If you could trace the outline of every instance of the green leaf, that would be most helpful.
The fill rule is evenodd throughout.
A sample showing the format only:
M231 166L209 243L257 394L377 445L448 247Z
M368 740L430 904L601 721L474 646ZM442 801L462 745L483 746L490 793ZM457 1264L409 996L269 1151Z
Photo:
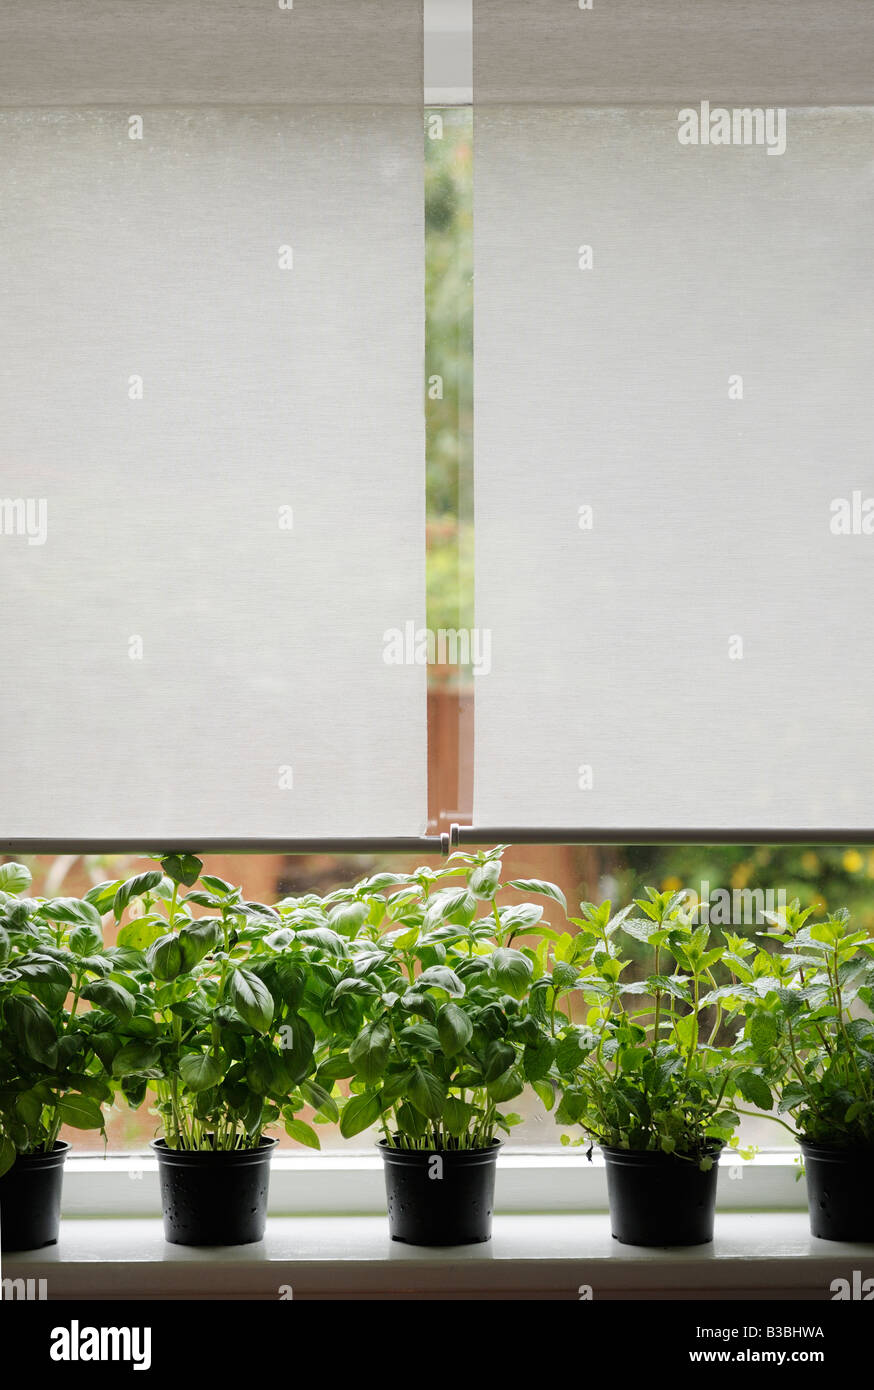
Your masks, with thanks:
M449 1097L446 1101L443 1109L442 1122L445 1129L454 1136L459 1136L466 1132L474 1111L473 1106L454 1097Z
M343 903L332 909L328 915L330 928L343 937L350 938L356 936L360 928L367 919L370 910L366 903L359 902Z
M4 892L16 897L24 892L31 886L32 878L31 872L26 866L14 861L0 864L0 892Z
M112 980L99 980L92 983L82 990L82 997L122 1020L127 1020L133 1015L135 1000L129 991Z
M477 900L467 887L456 889L445 889L434 896L429 903L424 919L424 927L428 932L445 921L466 926L473 920L477 909Z
M484 901L489 901L493 899L499 886L502 866L500 859L490 860L474 869L469 881L470 890L477 899Z
M114 1033L107 1031L90 1034L90 1045L100 1061L105 1072L111 1073L113 1058L120 1049L121 1041Z
M346 955L346 944L343 937L326 926L301 929L296 932L297 940L311 945L316 946L330 955L340 958Z
M754 1014L750 1023L750 1039L754 1051L760 1056L771 1048L777 1040L778 1032L777 1020L773 1012L759 1011Z
M147 1079L143 1077L127 1077L122 1080L121 1087L122 1093L127 1101L130 1108L134 1110L139 1109L145 1100L148 1084Z
M434 987L441 988L452 997L463 997L465 993L465 986L452 969L443 965L433 965L422 971L415 982L417 990Z
M189 926L182 927L178 935L178 941L182 952L183 970L189 971L202 960L222 942L222 932L220 922L210 919L200 920Z
M574 1074L581 1065L591 1050L591 1040L588 1035L578 1030L574 1030L560 1039L556 1052L555 1059L557 1067L561 1075L566 1077Z
M236 1010L248 1025L259 1032L266 1032L272 1023L274 1011L274 1000L264 984L252 971L238 967L230 978L228 990L230 1000Z
M261 968L258 972L276 1001L281 1003L294 1010L300 1007L309 978L306 968L302 960L283 953L268 963L270 968L266 975Z
M501 1104L519 1095L524 1091L525 1083L524 1075L519 1067L513 1066L488 1085L489 1098L496 1104Z
M511 931L515 934L525 933L534 929L540 921L543 915L544 908L529 903L510 906L500 909L499 915L503 932Z
M224 1075L223 1067L212 1053L189 1053L182 1057L178 1067L183 1082L189 1091L196 1093L204 1091L219 1084Z
M53 1070L57 1064L57 1042L54 1024L46 1009L35 999L15 995L7 1000L5 1009L7 1025L24 1052L35 1061Z
M143 1040L134 1040L124 1045L113 1057L111 1070L114 1077L119 1078L153 1071L158 1068L161 1056L157 1047Z
M68 943L70 950L79 957L86 957L101 950L103 945L102 928L84 924L74 928L69 937Z
M812 940L833 946L843 935L843 923L830 920L815 925L808 930Z
M436 1019L436 1004L431 995L418 991L413 990L405 992L400 1001L401 1008L406 1012L429 1019Z
M446 1087L433 1072L417 1064L413 1068L407 1089L410 1100L416 1108L429 1119L436 1120L440 1119L446 1098Z
M406 1025L401 1031L400 1040L404 1048L418 1048L435 1054L440 1049L440 1040L436 1027L428 1023L415 1023Z
M312 1127L301 1119L296 1118L286 1118L284 1122L286 1133L294 1140L310 1148L320 1150L320 1140Z
M133 897L138 897L154 889L161 883L163 875L159 869L143 872L123 882L117 890L113 900L112 909L117 922Z
M386 1021L378 1020L365 1026L362 1031L349 1048L349 1058L355 1068L356 1074L366 1082L374 1082L380 1078L385 1068L391 1041L390 1029Z
M68 924L75 926L82 925L92 927L100 931L101 927L100 916L93 904L83 899L71 898L55 898L39 906L38 915L46 920Z
M84 894L84 899L95 907L101 917L111 910L116 892L121 885L122 879L101 882L94 886Z
M146 953L147 963L156 979L163 981L174 980L183 970L183 958L177 935L169 933L154 941Z
M15 1161L17 1155L15 1144L8 1136L0 1134L0 1177L10 1170Z
M340 1079L347 1079L354 1074L354 1067L349 1059L348 1053L338 1053L328 1058L320 1067L318 1074L320 1078L334 1081Z
M404 1103L397 1108L396 1116L399 1130L405 1134L417 1139L423 1138L427 1132L428 1123L425 1117L410 1104Z
M217 876L213 875L201 874L201 881L204 887L216 897L225 898L233 894L235 891L234 886Z
M367 979L359 976L349 975L339 981L333 993L331 1004L335 1004L346 995L376 996L379 992L377 986Z
M528 893L533 893L553 899L560 904L566 912L567 904L565 895L561 888L551 882L533 878L511 880L507 886Z
M626 918L622 923L622 930L636 940L653 945L662 945L670 933L656 921L651 920L648 916L643 918Z
M533 974L533 966L531 960L520 951L506 947L496 949L489 959L490 970L495 981L504 992L519 1000L524 998Z
M515 1050L510 1044L494 1039L486 1048L483 1069L484 1080L488 1083L494 1081L505 1073L514 1063L516 1056Z
M809 1095L808 1088L800 1082L791 1081L783 1085L780 1095L778 1110L783 1113L808 1100Z
M561 960L555 962L552 972L552 984L558 991L565 991L574 987L580 973L577 967Z
M20 1094L16 1097L15 1106L15 1112L29 1128L37 1125L41 1117L44 1102L35 1089Z
M167 933L167 924L166 919L158 915L149 914L129 922L120 929L116 938L118 946L140 951L144 951Z
M264 1096L285 1088L279 1057L268 1048L260 1048L251 1055L246 1068L246 1082L251 1092L257 1095Z
M344 1106L340 1120L340 1131L344 1138L351 1138L369 1128L377 1122L381 1113L378 1095L373 1092L366 1092L350 1099Z
M103 1128L103 1118L100 1105L94 1099L78 1094L70 1094L59 1100L58 1111L63 1123L72 1127L83 1130Z
M738 1087L743 1098L760 1109L766 1111L771 1110L773 1106L773 1096L765 1080L757 1073L750 1070L744 1070L738 1074L737 1081Z
M202 863L196 856L188 854L173 854L162 858L161 865L163 872L175 883L189 887L193 887L201 873Z
M33 992L49 1007L61 1007L72 984L72 978L70 972L60 961L48 956L39 956L17 959L15 967L21 978L29 981ZM41 986L50 986L47 999L42 997Z
M339 1119L339 1110L336 1100L323 1086L314 1081L303 1079L300 1083L301 1095L317 1114L336 1124Z
M674 1032L681 1046L691 1049L696 1036L697 1016L694 1012L675 1019Z
M451 1058L462 1052L472 1037L473 1025L468 1015L456 1004L449 1002L442 1006L437 1015L437 1029L441 1047L445 1056Z
M291 1086L297 1085L310 1072L314 1052L315 1040L313 1029L304 1017L298 1014L288 1014L285 1022L279 1027L279 1043L282 1070L287 1081Z
M547 1111L551 1111L555 1103L555 1090L551 1082L545 1081L535 1081L531 1082L532 1088Z
M556 1052L556 1043L550 1039L543 1039L536 1043L530 1044L525 1047L523 1055L523 1069L527 1080L531 1083L544 1080L549 1074Z

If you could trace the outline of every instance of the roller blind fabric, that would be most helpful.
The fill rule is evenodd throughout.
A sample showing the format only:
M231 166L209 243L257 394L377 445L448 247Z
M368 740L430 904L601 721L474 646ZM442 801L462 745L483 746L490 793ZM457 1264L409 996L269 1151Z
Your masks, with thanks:
M871 617L874 594L874 476L871 469L874 277L869 245L874 213L872 7L855 4L610 3L583 10L555 1L477 0L474 38L475 155L477 624L492 632L492 670L476 687L475 824L607 828L862 828L874 826Z
M423 668L385 665L384 630L424 618L422 15L418 0L328 0L282 8L244 0L152 0L147 6L114 0L39 1L0 9L0 278L3 298L0 409L3 422L0 555L4 650L0 683L0 838L167 839L412 835L425 829L426 698Z

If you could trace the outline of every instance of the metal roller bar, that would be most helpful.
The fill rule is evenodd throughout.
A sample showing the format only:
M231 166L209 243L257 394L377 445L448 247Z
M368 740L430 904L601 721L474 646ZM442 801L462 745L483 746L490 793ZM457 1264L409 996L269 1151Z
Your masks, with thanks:
M718 828L569 828L489 827L452 825L450 833L450 848L459 848L484 846L502 843L514 845L565 845L692 844L714 845L725 844L815 845L834 844L874 845L874 829L838 829Z
M449 850L449 834L415 837L349 837L345 838L200 840L193 837L185 841L155 837L147 842L122 839L59 839L8 838L0 840L0 854L119 854L132 853L155 857L170 853L215 854L250 853L303 855L318 854L369 854L384 853L447 854Z

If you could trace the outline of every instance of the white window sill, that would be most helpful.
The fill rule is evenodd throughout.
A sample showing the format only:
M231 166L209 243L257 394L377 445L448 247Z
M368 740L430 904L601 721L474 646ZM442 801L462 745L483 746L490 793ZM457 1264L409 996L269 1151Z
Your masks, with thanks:
M276 1154L271 1165L270 1215L380 1215L386 1210L382 1157L371 1152L347 1154ZM496 1178L496 1207L501 1214L606 1212L607 1206L605 1168L599 1155L590 1164L582 1149L500 1153ZM160 1210L156 1160L150 1155L69 1158L65 1167L63 1211L67 1217L159 1216ZM747 1163L724 1157L719 1168L718 1206L721 1211L806 1210L806 1190L791 1150L763 1152Z
M829 1299L831 1281L861 1269L863 1278L874 1277L874 1247L818 1241L809 1234L806 1212L763 1214L719 1212L713 1245L683 1249L649 1250L623 1246L611 1238L606 1215L497 1215L492 1242L482 1245L432 1251L391 1242L385 1217L270 1217L265 1241L257 1245L218 1249L195 1249L165 1244L159 1219L63 1220L59 1245L40 1251L7 1255L3 1261L3 1277L46 1279L48 1299L249 1298L279 1299L282 1286L290 1286L294 1298L500 1298L579 1299L581 1288L591 1287L593 1298L698 1299Z

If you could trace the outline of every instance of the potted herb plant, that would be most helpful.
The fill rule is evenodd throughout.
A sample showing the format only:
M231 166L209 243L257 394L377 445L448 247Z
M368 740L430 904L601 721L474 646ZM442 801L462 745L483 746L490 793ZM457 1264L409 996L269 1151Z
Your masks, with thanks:
M304 1007L316 968L276 908L244 900L241 890L212 875L200 876L202 865L193 855L164 857L160 871L150 871L119 887L113 907L120 917L133 895L142 897L144 912L121 928L119 942L138 956L134 974L141 986L136 1011L120 1031L108 1063L131 1105L140 1105L150 1087L164 1134L151 1143L158 1160L165 1235L169 1243L204 1246L246 1244L263 1238L266 1220L270 1163L277 1141L264 1131L282 1118L294 1138L318 1145L314 1130L296 1114L306 1106L337 1116L336 1102L315 1080L317 998L308 1017ZM210 915L194 916L194 908L207 908Z
M767 935L782 948L770 957L770 976L763 981L748 1026L748 1051L761 1073L759 1108L768 1112L776 1101L778 1113L793 1118L804 1162L812 1235L829 1240L874 1242L874 1022L874 940L866 931L854 928L846 908L811 924L812 909L802 910L797 900L782 914L766 914L772 925Z
M341 1131L347 1139L377 1124L383 1132L378 1144L384 1160L390 1235L394 1240L421 1246L448 1246L484 1242L491 1237L496 1161L501 1139L520 1118L504 1108L522 1092L529 1076L550 1066L553 1051L545 1029L527 1010L528 989L540 968L533 947L512 945L516 935L541 933L542 907L526 904L500 908L501 848L479 856L455 855L443 869L372 879L359 888L365 912L349 947L349 959L334 992L334 1001L356 1001L343 1052L335 1060L352 1082L341 1115ZM554 886L540 883L537 890L561 898ZM461 885L445 881L462 875Z
M620 1242L643 1246L679 1246L710 1242L713 1234L718 1159L738 1124L732 1102L742 1068L717 1040L734 987L719 986L715 973L724 948L710 945L708 927L692 924L685 894L646 889L647 896L613 914L611 903L582 903L577 935L564 935L552 946L553 970L535 986L539 1012L554 1015L557 1005L581 996L587 1008L585 1023L566 1022L560 1033L552 1076L560 1092L556 1121L582 1128L581 1144L598 1145L604 1155L613 1235ZM619 932L645 947L647 969L643 979L622 983L631 960L619 945Z
M113 1096L93 1041L102 1023L111 1027L113 1010L103 1007L117 995L129 997L115 979L113 952L103 950L100 915L90 901L71 898L37 899L22 897L31 886L30 872L21 863L0 864L0 1241L5 1251L37 1248L58 1243L63 1166L71 1144L59 1138L62 1126L103 1131L102 1104ZM82 1000L92 1000L91 1012L79 1012Z

